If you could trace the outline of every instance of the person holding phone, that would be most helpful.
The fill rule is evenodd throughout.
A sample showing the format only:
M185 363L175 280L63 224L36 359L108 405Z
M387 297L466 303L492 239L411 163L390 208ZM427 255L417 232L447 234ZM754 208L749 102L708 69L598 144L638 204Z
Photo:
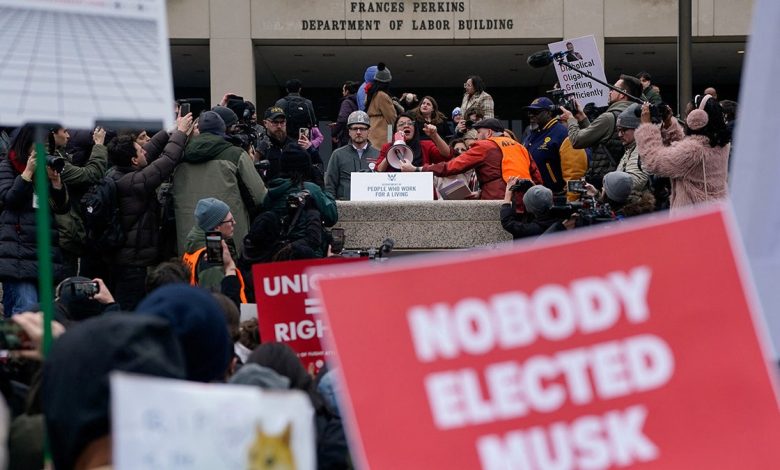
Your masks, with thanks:
M237 268L234 260L239 257L233 239L236 221L228 205L217 198L205 198L198 201L194 213L196 222L187 235L185 250L182 259L190 274L190 283L215 292L222 292L237 303L247 303L246 288L242 274Z
M53 215L67 213L70 207L68 192L59 174L48 164L46 155L37 155L34 149L34 128L30 126L22 126L18 131L12 141L8 156L0 161L0 253L0 282L3 286L2 302L5 316L11 316L38 302L38 274L39 270L36 237L36 222L37 210L43 204L48 204L51 210L51 250L55 282L61 280L63 276L62 254L59 244L58 226ZM37 165L46 165L49 187L49 201L40 200L35 193L33 181Z

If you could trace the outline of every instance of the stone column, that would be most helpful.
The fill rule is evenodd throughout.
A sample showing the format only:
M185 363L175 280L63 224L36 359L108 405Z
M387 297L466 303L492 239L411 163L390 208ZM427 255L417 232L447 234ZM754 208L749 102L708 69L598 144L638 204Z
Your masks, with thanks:
M594 35L599 52L606 70L607 67L604 46L604 16L605 0L563 0L563 38L566 39L590 35ZM614 82L614 79L607 74L607 80Z
M250 101L255 102L255 91L256 85L253 46L251 35L251 15L250 0L209 0L210 16L210 82L212 106L218 104L225 92L230 92L239 95Z

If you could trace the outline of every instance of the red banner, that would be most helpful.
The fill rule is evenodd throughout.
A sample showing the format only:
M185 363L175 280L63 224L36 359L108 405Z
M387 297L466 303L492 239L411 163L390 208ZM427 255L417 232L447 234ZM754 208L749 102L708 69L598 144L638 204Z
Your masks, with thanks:
M397 468L540 469L600 469L624 467L675 469L777 468L780 457L780 415L771 370L763 348L764 335L747 292L723 210L719 208L679 218L619 225L488 254L431 259L387 267L381 271L344 268L339 277L324 279L319 283L336 356L347 390L344 406L358 464L374 470Z
M258 323L262 342L284 342L297 352L307 370L311 373L315 373L324 365L325 357L332 353L322 348L321 341L325 328L322 317L319 299L310 294L319 277L328 276L328 269L324 268L315 275L310 275L304 272L310 267L328 266L364 260L368 258L325 258L294 261L257 264L253 265L253 278L258 314Z

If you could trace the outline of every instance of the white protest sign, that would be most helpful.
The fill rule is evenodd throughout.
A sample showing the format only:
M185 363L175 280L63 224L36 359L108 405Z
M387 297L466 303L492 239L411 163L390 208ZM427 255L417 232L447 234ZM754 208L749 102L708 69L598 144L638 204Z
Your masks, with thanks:
M173 123L173 96L165 1L161 0L115 0L109 1L69 0L0 0L0 17L5 25L0 30L0 44L5 45L5 53L0 54L0 125L17 126L26 123L44 123L57 122L67 127L91 128L97 120L127 121L168 126Z
M352 201L396 201L400 200L415 201L428 201L433 200L433 173L429 172L412 173L400 172L390 172L386 173L351 173L351 193L350 197Z
M268 457L288 466L279 468L316 469L315 438L313 411L309 398L302 392L293 390L277 391L265 391L253 386L217 384L204 384L116 372L111 374L111 396L113 459L114 469L123 470L146 468L210 469L233 469L262 468L262 462Z
M780 230L780 211L768 208L766 196L774 191L780 178L780 162L772 151L766 152L776 146L776 134L780 121L773 99L777 85L776 77L780 76L780 58L776 52L780 43L780 31L777 27L780 21L780 2L768 0L762 0L755 3L751 39L748 44L743 75L743 84L739 99L739 110L750 110L739 114L734 139L735 146L731 158L731 196L737 222L773 344L775 359L780 357L780 289L777 288L778 273L780 273L780 239L777 235Z
M590 74L595 78L606 81L603 65L594 36L592 35L573 39L564 39L563 41L547 44L551 53L564 52L563 62L577 69ZM561 89L579 102L582 107L591 102L598 107L607 106L609 97L609 89L567 67L555 61L554 65Z

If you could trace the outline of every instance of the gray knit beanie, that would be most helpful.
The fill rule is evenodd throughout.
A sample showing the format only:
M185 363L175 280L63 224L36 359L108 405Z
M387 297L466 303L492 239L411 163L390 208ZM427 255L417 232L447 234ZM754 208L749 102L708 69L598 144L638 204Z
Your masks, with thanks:
M379 63L377 67L377 71L374 80L377 82L389 83L392 79L391 73L384 63Z
M607 197L611 200L620 203L625 202L628 198L632 191L633 184L633 180L629 174L621 171L613 171L605 175L603 179L603 184Z
M206 111L201 114L198 119L198 128L201 134L208 133L224 136L226 129L225 122L219 115L219 114L213 111Z
M640 118L636 114L637 109L641 110L641 106L637 103L633 103L619 114L617 120L617 127L625 128L630 129L635 129L639 127L640 123Z
M523 197L523 202L526 208L534 215L539 215L548 211L553 205L553 194L550 189L542 185L535 185L526 192Z
M198 201L195 210L195 216L198 227L205 231L209 231L213 229L222 222L230 211L229 205L215 198L205 198Z

